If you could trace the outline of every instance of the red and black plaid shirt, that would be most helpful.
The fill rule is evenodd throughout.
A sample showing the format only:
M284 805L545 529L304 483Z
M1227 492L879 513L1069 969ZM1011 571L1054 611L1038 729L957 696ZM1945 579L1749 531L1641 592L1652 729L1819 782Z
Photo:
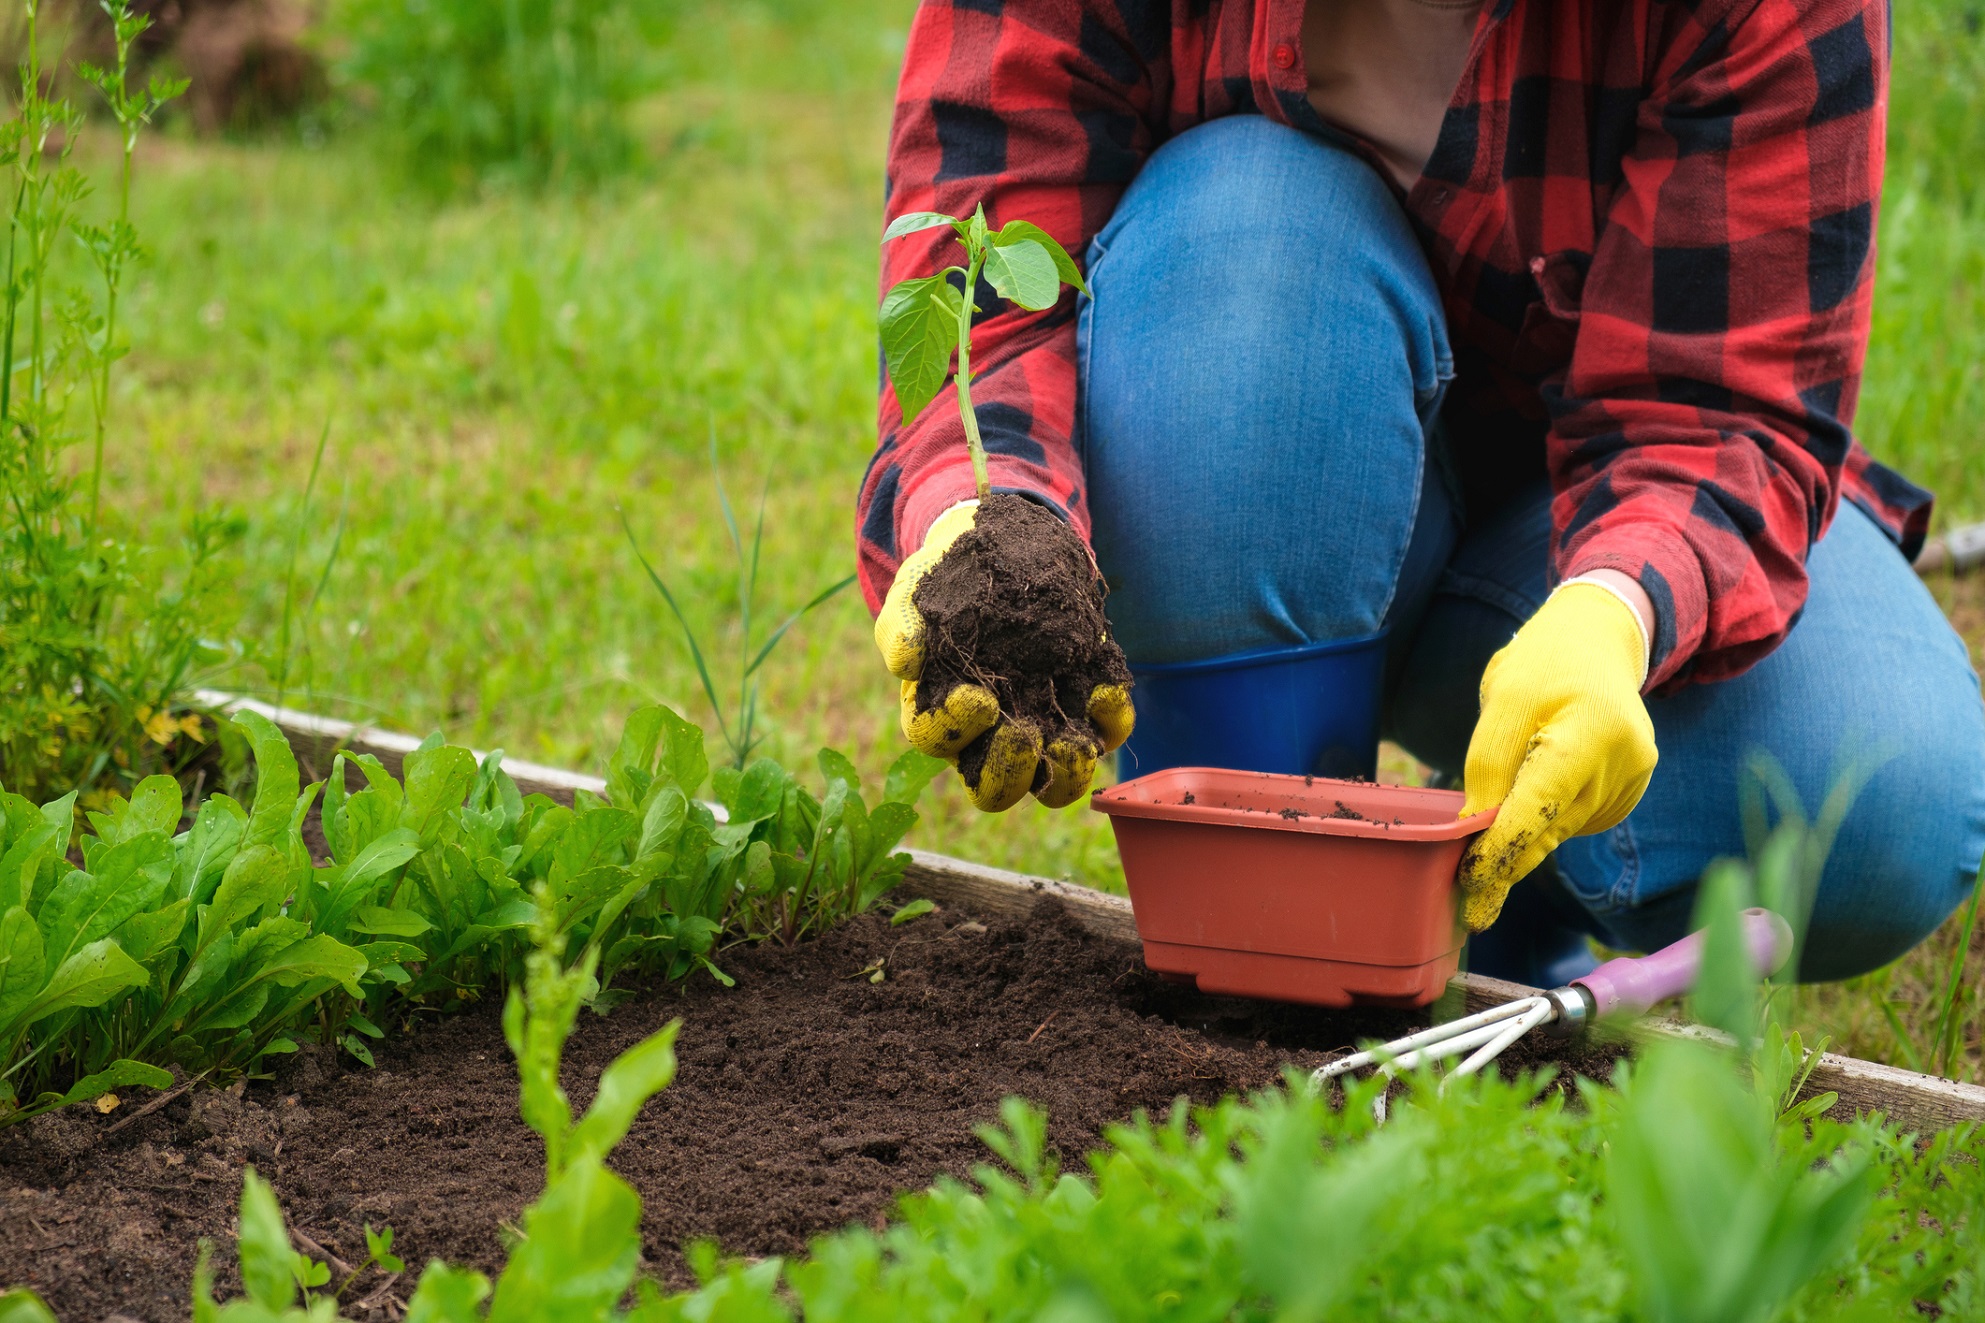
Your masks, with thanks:
M1458 370L1444 419L1473 508L1544 470L1553 481L1553 571L1562 578L1606 567L1630 573L1647 589L1659 613L1651 677L1658 691L1740 673L1782 641L1806 600L1806 557L1845 495L1914 555L1928 526L1930 496L1869 459L1849 433L1869 326L1875 217L1884 153L1889 18L1881 0L1489 0L1425 175L1404 199L1443 293ZM1080 259L1148 154L1168 137L1216 116L1251 113L1343 139L1309 105L1301 44L1303 0L925 0L912 25L890 146L886 214L931 210L1038 222ZM1007 306L981 286L973 391L996 486L1050 500L1087 536L1084 474L1070 440L1076 391L1074 294L1042 314ZM859 495L860 577L872 610L935 516L974 488L950 388L907 427L885 382L878 448ZM960 259L947 230L892 242L883 253L882 287Z

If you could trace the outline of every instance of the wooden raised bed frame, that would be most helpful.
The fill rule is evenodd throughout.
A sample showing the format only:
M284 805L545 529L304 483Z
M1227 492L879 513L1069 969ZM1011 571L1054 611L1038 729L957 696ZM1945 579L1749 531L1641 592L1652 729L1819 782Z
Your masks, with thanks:
M1024 916L1044 893L1061 899L1073 921L1096 937L1135 946L1139 938L1127 899L1082 887L975 864L928 851L914 850L904 886L917 894L987 916ZM1985 1122L1985 1088L1836 1054L1822 1054L1801 1095L1837 1092L1836 1114L1881 1112L1903 1129L1926 1131L1969 1122ZM255 710L275 722L289 737L308 776L320 778L328 773L333 752L347 750L374 754L393 767L420 743L416 738L214 691L201 691L198 699L217 708ZM536 791L566 798L579 789L604 794L602 778L505 758L504 767L526 793ZM1536 993L1535 988L1466 973L1451 981L1450 988L1468 1012ZM1715 1031L1678 1021L1657 1019L1644 1022L1639 1032L1652 1037L1701 1038Z

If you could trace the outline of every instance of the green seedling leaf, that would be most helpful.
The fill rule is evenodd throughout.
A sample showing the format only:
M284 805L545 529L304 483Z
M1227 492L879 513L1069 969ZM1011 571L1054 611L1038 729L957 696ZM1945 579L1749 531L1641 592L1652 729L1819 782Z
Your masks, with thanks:
M1032 311L1041 311L1053 306L1060 296L1060 282L1053 259L1044 247L1030 239L1022 239L1003 246L993 245L986 252L984 273L996 292L1010 301Z
M899 926L931 913L936 909L935 902L927 898L917 898L900 907L890 918L891 926Z
M425 917L410 910L367 905L357 907L351 927L360 932L385 936L416 937L433 930L435 925Z
M479 1319L481 1303L489 1297L491 1286L489 1280L480 1272L452 1267L435 1260L422 1272L418 1286L408 1303L405 1323L463 1323Z
M365 957L356 950L326 934L318 934L289 945L266 961L256 972L256 977L269 979L282 987L295 987L307 980L321 978L333 980L355 998L361 995L358 983L368 967Z
M173 1077L169 1072L156 1066L130 1059L118 1059L104 1069L79 1080L61 1096L56 1106L65 1106L92 1100L115 1089L134 1087L164 1089L172 1087Z
M1024 220L1010 221L991 237L992 244L1001 247L1028 240L1042 247L1054 262L1059 280L1085 293L1090 292L1079 268L1060 243L1039 226Z
M702 729L664 705L660 708L663 732L657 776L667 776L685 796L693 797L709 776L709 766Z
M62 1010L100 1006L125 989L144 986L150 981L146 971L134 961L111 939L103 938L78 950L59 966L43 988L16 1016L16 1024L28 1026Z
M286 897L290 876L290 863L286 855L265 842L246 845L234 858L200 921L198 946L204 949L218 937L265 909L272 910Z
M1722 1030L1747 1044L1758 1031L1758 974L1751 964L1743 939L1741 911L1752 902L1752 876L1747 866L1734 860L1713 862L1700 883L1694 925L1705 932L1702 963L1691 999L1692 1012L1701 1022Z
M883 243L908 235L941 226L951 226L963 232L960 222L945 214L926 211L905 213L889 224L883 235Z
M43 941L38 927L24 906L17 905L0 916L0 1039L4 1039L4 1031L41 991L46 981L47 973Z
M391 1252L395 1236L393 1227L388 1225L376 1232L368 1222L363 1226L369 1258L385 1271L395 1273L404 1271L405 1265L402 1259Z
M443 745L408 755L403 766L405 803L402 812L402 825L411 828L424 840L431 840L438 830L445 812L461 806L477 778L478 772L472 753L465 748Z
M382 967L426 960L426 952L421 948L412 944L394 941L376 941L359 945L354 948L365 959L368 974L378 972Z
M662 731L662 708L657 704L635 710L626 720L618 746L609 761L607 779L609 801L622 808L635 809L642 803L652 778L652 771Z
M109 934L133 916L158 904L171 878L175 859L171 843L162 833L149 832L96 852L95 872L73 871L57 885L43 906L39 918L49 961L57 964L79 948Z
M36 1293L25 1288L19 1288L0 1293L0 1323L58 1323L56 1316Z
M949 766L946 760L925 754L915 749L908 749L891 763L886 773L883 798L886 803L914 804L928 784Z
M384 1038L384 1031L367 1018L357 1013L348 1016L348 1023L357 1031L375 1040Z
M239 1256L241 1281L248 1296L265 1309L278 1311L288 1308L296 1300L300 1255L293 1249L279 1204L270 1186L260 1178L253 1166L245 1167L239 1213Z
M549 1319L606 1319L634 1279L640 1255L640 1201L633 1189L589 1153L580 1156L548 1184L544 1194L523 1215L524 1240L514 1251L498 1281L488 1317L489 1323L536 1323Z
M248 813L227 795L215 794L203 803L188 834L175 843L177 853L172 894L190 900L196 906L207 903L237 852L248 821Z
M177 944L193 908L189 899L181 898L160 909L134 915L118 928L112 935L127 954L142 965L148 965L161 954Z
M398 828L367 843L348 864L325 870L319 877L327 892L315 920L319 927L332 932L342 931L358 904L377 890L384 879L417 855L421 847L421 836L413 828Z
M824 780L828 782L840 781L846 784L850 792L859 794L861 787L859 773L850 759L839 751L829 748L822 748L817 755L817 762Z
M673 852L688 818L688 801L684 792L674 785L664 785L649 799L634 852L637 862Z
M39 816L23 829L0 854L0 913L26 903L34 889L34 883L45 865L60 857L59 835L55 827L39 821Z
M894 385L905 422L915 418L942 389L950 368L964 306L963 296L949 282L949 271L934 276L907 280L892 288L884 298L879 315L885 361L890 381Z
M245 733L254 755L256 767L256 791L243 841L244 850L258 846L276 847L283 844L300 791L300 781L296 761L285 736L275 724L255 712L244 710L233 715L233 723Z
M89 813L87 817L100 840L106 845L112 845L149 832L157 832L170 836L176 832L183 813L183 796L177 781L170 776L156 775L144 779L133 790L129 801L114 796L109 812Z
M616 1058L601 1074L595 1099L573 1131L567 1148L569 1162L584 1156L604 1160L625 1137L639 1111L649 1099L667 1087L676 1074L677 1063L673 1047L682 1022L674 1021Z
M375 1061L370 1049L361 1037L349 1034L341 1037L340 1046L351 1056L369 1069L375 1068Z

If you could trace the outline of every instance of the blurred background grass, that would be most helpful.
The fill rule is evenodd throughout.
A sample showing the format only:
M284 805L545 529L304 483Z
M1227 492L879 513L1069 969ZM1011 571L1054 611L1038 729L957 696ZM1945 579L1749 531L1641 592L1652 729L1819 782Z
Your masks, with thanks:
M154 252L130 305L132 343L108 498L132 536L159 538L217 502L245 515L244 568L220 614L241 619L239 660L219 682L269 694L289 555L300 534L304 615L286 672L290 703L562 764L596 767L627 708L658 699L712 725L687 652L624 543L620 509L707 637L735 630L736 574L704 453L713 431L730 491L747 509L765 492L767 611L793 609L850 565L854 493L874 439L876 238L886 126L912 0L627 6L612 111L627 128L616 166L562 167L551 135L515 148L518 169L491 165L486 147L450 147L448 124L500 114L505 80L555 76L512 67L484 41L480 79L434 78L425 138L392 133L391 77L355 58L384 5L335 0L320 52L343 99L249 134L194 135L189 115L143 148L134 218ZM1915 0L1897 9L1889 181L1883 212L1875 329L1858 427L1873 452L1939 491L1942 525L1985 517L1985 49L1979 0ZM799 625L765 670L766 752L791 763L833 743L876 772L897 749L893 690L872 657L866 613L850 591ZM1106 823L1083 808L981 817L945 782L912 843L1042 875L1121 887ZM1865 1053L1896 1055L1881 997L1906 1013L1933 978L1928 954L1859 986L1809 995L1810 1016ZM1976 647L1985 631L1973 585L1939 585ZM328 424L326 469L306 510L303 479ZM417 69L438 57L401 32L398 49ZM1976 1006L1984 951L1966 981Z

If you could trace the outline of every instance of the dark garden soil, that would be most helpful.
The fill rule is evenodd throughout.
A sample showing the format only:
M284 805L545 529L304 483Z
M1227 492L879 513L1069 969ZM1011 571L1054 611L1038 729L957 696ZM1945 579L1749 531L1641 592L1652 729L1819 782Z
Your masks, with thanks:
M729 1253L791 1254L819 1231L885 1216L897 1194L987 1159L971 1129L995 1117L1002 1097L1022 1094L1049 1109L1051 1141L1072 1165L1109 1123L1185 1096L1201 1103L1270 1084L1286 1062L1310 1068L1362 1037L1404 1031L1409 1012L1339 1013L1208 998L1145 973L1133 948L1081 933L1050 898L1025 921L979 922L948 908L897 928L870 914L802 947L732 950L722 962L739 984L727 991L708 981L640 992L603 1018L585 1015L566 1055L565 1085L581 1107L611 1057L673 1017L682 1018L678 1080L647 1107L612 1163L641 1192L649 1266L677 1284L686 1278L680 1247L692 1237L717 1237ZM277 1078L191 1092L112 1134L146 1099L136 1092L110 1116L75 1107L0 1135L0 1283L35 1287L68 1323L109 1319L184 1320L198 1238L215 1241L223 1286L233 1286L233 1215L245 1163L271 1179L299 1234L342 1259L363 1255L362 1224L392 1224L410 1266L438 1257L495 1271L504 1257L500 1235L542 1183L542 1145L518 1118L515 1078L493 1003L384 1042L371 1071L320 1052L285 1059ZM372 1273L346 1298L388 1310L411 1289L412 1272L393 1284ZM1606 1075L1611 1054L1591 1050L1573 1068ZM1540 1040L1509 1060L1533 1064L1559 1045Z
M1063 736L1093 745L1096 736L1086 717L1089 697L1097 685L1127 685L1131 678L1121 650L1107 635L1101 581L1085 547L1068 526L1030 499L999 493L980 504L972 529L959 538L918 586L913 600L928 629L926 654L918 692L919 710L935 708L959 683L980 683L994 692L1006 717L1028 722L1038 730L1044 747ZM990 731L960 751L959 767L967 782L975 785L993 736ZM1037 774L1036 791L1045 785L1049 770L1044 760Z

